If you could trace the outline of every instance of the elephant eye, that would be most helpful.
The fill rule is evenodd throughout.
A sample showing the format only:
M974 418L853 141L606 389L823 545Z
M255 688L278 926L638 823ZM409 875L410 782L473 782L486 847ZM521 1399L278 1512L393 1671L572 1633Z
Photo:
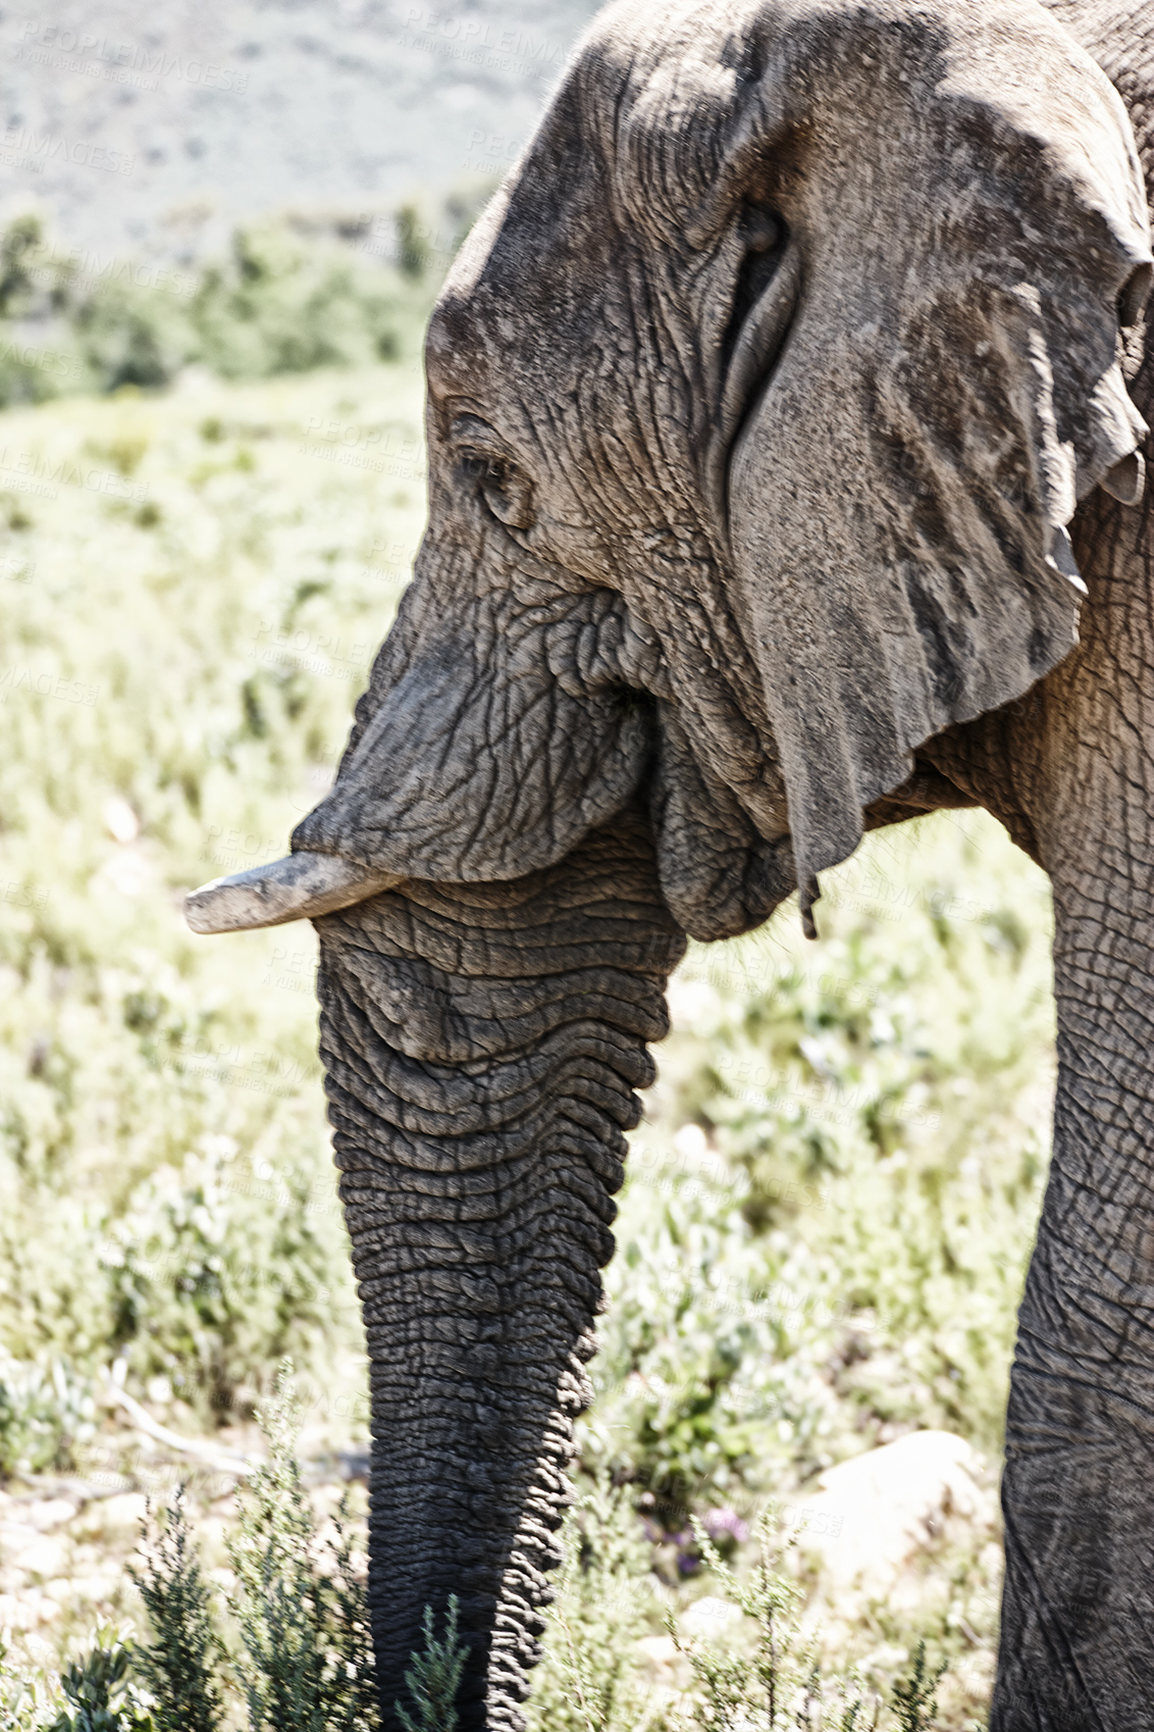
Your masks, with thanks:
M744 211L741 227L747 253L761 256L779 252L786 238L785 222L777 212L765 206L749 205Z
M505 455L465 445L461 449L460 458L462 474L480 496L489 512L498 522L511 529L526 530L531 527L534 520L532 483L520 468Z
M744 329L749 315L778 272L789 238L784 218L767 206L749 204L743 210L739 230L744 246L744 257L735 286L733 303L724 348L731 355Z

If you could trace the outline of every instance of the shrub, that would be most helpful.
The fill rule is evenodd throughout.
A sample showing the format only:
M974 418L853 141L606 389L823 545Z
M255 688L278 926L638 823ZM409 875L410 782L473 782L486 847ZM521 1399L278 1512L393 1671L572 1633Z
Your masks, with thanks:
M652 1553L633 1508L628 1488L615 1487L604 1475L571 1510L565 1526L565 1558L548 1624L543 1661L533 1675L529 1714L531 1732L659 1732L661 1717L637 1666L636 1642L656 1628L658 1583L650 1572Z
M116 267L87 274L81 260L50 245L34 212L18 214L0 234L0 406L41 402L56 396L165 386L192 362L228 378L263 378L325 366L364 366L415 348L441 267L447 262L428 247L418 211L409 204L396 216L396 263L383 265L331 238L304 234L278 220L236 229L224 257L187 271L123 261ZM454 198L446 204L444 219L459 244L479 202Z
M220 1603L203 1576L183 1494L144 1530L141 1567L131 1571L146 1610L149 1638L136 1642L102 1639L61 1677L60 1688L71 1707L46 1732L215 1732L234 1723L243 1702L246 1732L376 1732L379 1722L365 1593L364 1556L344 1501L325 1536L320 1533L302 1484L294 1447L298 1417L288 1364L280 1368L275 1395L260 1411L269 1458L238 1493L239 1523L229 1547L236 1582ZM454 1627L423 1656L414 1655L414 1677L434 1679L447 1710L460 1670ZM0 1682L14 1702L27 1701L28 1732L41 1732L43 1681L20 1680L0 1666Z
M9 1645L8 1632L0 1633L0 1722L7 1732L41 1732L50 1715L58 1711L60 1700L59 1680L49 1681L43 1674L13 1660Z
M400 1700L394 1706L405 1732L456 1732L458 1721L456 1701L467 1652L458 1637L458 1603L455 1595L448 1602L443 1639L437 1639L432 1608L426 1607L423 1619L424 1650L413 1654L412 1665L404 1674L413 1712Z
M15 1359L0 1346L0 1479L14 1473L67 1472L77 1467L77 1449L95 1435L96 1411L93 1388L88 1379L75 1373L65 1360L55 1359L44 1365Z
M228 1550L238 1580L232 1605L244 1649L236 1667L247 1703L250 1732L277 1732L289 1726L300 1732L374 1732L378 1717L363 1570L349 1537L347 1508L338 1517L335 1544L320 1545L294 1453L297 1418L288 1366L279 1373L275 1398L262 1410L262 1426L270 1455L241 1493L240 1526Z
M44 1728L44 1732L156 1732L148 1700L140 1691L132 1675L134 1645L113 1631L104 1631L84 1656L65 1669L60 1678L60 1689L66 1703Z
M927 1664L925 1642L919 1644L907 1675L895 1682L891 1694L891 1702L898 1732L932 1732L937 1711L937 1687L945 1670L944 1664L932 1672Z
M177 1492L172 1508L161 1515L144 1558L144 1570L131 1572L144 1604L153 1640L137 1647L133 1662L154 1696L156 1732L218 1732L223 1707L216 1675L221 1643L213 1625L211 1601L192 1539L182 1486Z
M672 1618L668 1630L692 1671L697 1702L693 1715L683 1714L680 1732L702 1725L710 1732L743 1732L755 1726L767 1732L792 1732L799 1727L808 1732L862 1732L877 1724L877 1702L867 1705L865 1690L852 1678L823 1678L812 1640L802 1639L798 1614L802 1596L799 1586L780 1571L780 1551L772 1542L772 1511L761 1520L756 1533L757 1557L749 1574L741 1578L723 1558L702 1523L695 1524L698 1544L704 1560L752 1628L752 1642L744 1649L721 1650L683 1641Z
M268 1368L290 1352L307 1361L316 1353L330 1323L335 1267L344 1245L332 1208L319 1212L311 1178L287 1162L272 1183L253 1182L234 1159L233 1146L217 1138L201 1153L188 1156L181 1169L162 1168L133 1191L125 1214L111 1224L100 1255L110 1286L114 1310L112 1343L141 1379L165 1375L184 1398L221 1417L250 1401L264 1383Z
M283 225L270 224L236 231L228 259L206 270L188 309L194 337L192 357L227 378L265 377L318 367L363 365L395 356L400 350L402 325L409 325L416 302L385 269L365 264L345 249L302 241Z

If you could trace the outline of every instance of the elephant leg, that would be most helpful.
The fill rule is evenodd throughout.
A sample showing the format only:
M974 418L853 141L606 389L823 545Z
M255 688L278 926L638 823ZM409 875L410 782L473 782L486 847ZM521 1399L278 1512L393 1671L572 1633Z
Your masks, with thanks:
M468 1656L459 1704L460 1732L521 1727L527 1670L535 1659L566 1494L572 1418L584 1406L595 1319L628 1130L639 1116L636 1090L652 1080L646 1043L665 1033L664 982L684 943L659 898L648 830L629 815L585 840L563 864L510 883L467 887L415 883L321 920L321 1039L337 1162L363 1308L371 1367L372 1445L370 1600L384 1726L391 1729L426 1606L440 1623L455 1594Z
M1148 519L1095 500L1083 514L1078 535L1080 564L1091 577L1082 649L1006 722L1011 767L1038 856L1052 876L1056 924L1054 948L1059 1060L1052 1170L1021 1312L1008 1416L1004 1495L1006 1566L1000 1660L990 1732L1149 1732L1154 1726L1154 617L1154 532Z

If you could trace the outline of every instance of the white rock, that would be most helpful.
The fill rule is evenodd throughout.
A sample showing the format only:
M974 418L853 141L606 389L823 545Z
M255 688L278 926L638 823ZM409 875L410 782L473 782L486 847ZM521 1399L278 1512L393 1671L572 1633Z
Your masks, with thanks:
M656 1667L667 1667L675 1664L678 1658L678 1650L672 1638L668 1636L653 1636L640 1639L636 1645L637 1651Z
M33 1590L19 1595L0 1595L0 1628L24 1631L32 1630L44 1623L50 1622L58 1616L61 1608L55 1601L37 1591Z
M147 1516L148 1501L145 1495L140 1493L118 1493L101 1501L97 1507L100 1526L104 1529L127 1529L137 1534L140 1524Z
M11 1508L10 1513L20 1521L40 1531L46 1531L70 1521L76 1516L78 1505L70 1499L58 1497L33 1500Z
M714 1596L706 1596L690 1604L677 1621L684 1637L693 1640L702 1639L711 1640L731 1629L742 1619L741 1609L730 1602Z
M0 1537L6 1566L20 1570L29 1575L46 1578L65 1574L69 1544L64 1536L42 1534L30 1528L17 1529L15 1524L6 1524L4 1533Z
M722 1002L715 988L707 982L683 979L675 974L667 989L667 1003L672 1025L675 1030L704 1035L710 1033L715 1026L722 1008Z
M114 796L106 801L103 814L106 831L116 842L126 845L136 841L139 834L139 819L131 806L122 796Z
M826 1470L819 1478L819 1493L804 1503L785 1508L786 1523L798 1532L800 1547L819 1556L824 1576L835 1591L858 1587L869 1594L884 1595L916 1554L935 1537L947 1517L955 1516L976 1524L989 1522L993 1515L991 1495L981 1487L982 1460L964 1439L944 1431L929 1430L915 1433Z

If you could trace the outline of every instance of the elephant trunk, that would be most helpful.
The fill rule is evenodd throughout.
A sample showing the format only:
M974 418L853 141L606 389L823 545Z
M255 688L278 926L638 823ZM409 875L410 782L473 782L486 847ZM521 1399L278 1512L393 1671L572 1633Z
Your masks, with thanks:
M460 1732L521 1727L527 1668L534 1664L567 1491L572 1421L587 1400L592 1336L626 1145L652 1070L645 1044L666 1032L663 986L684 945L659 896L648 829L629 815L587 838L564 863L506 884L456 886L416 882L320 920L321 1037L336 1155L365 1319L371 1374L373 1443L370 1533L370 1601L384 1725L391 1730L427 1606L440 1626L450 1596L456 1596L468 1655L458 1706Z
M1007 1573L992 1732L1138 1731L1151 1725L1150 1631L1154 1626L1154 862L1154 620L1154 521L1099 500L1084 509L1077 548L1091 587L1082 652L1044 683L1028 710L1009 722L1028 742L1024 776L1039 857L1052 876L1055 907L1055 970L1059 1063L1052 1170L1022 1308L1009 1411L1004 1483Z

